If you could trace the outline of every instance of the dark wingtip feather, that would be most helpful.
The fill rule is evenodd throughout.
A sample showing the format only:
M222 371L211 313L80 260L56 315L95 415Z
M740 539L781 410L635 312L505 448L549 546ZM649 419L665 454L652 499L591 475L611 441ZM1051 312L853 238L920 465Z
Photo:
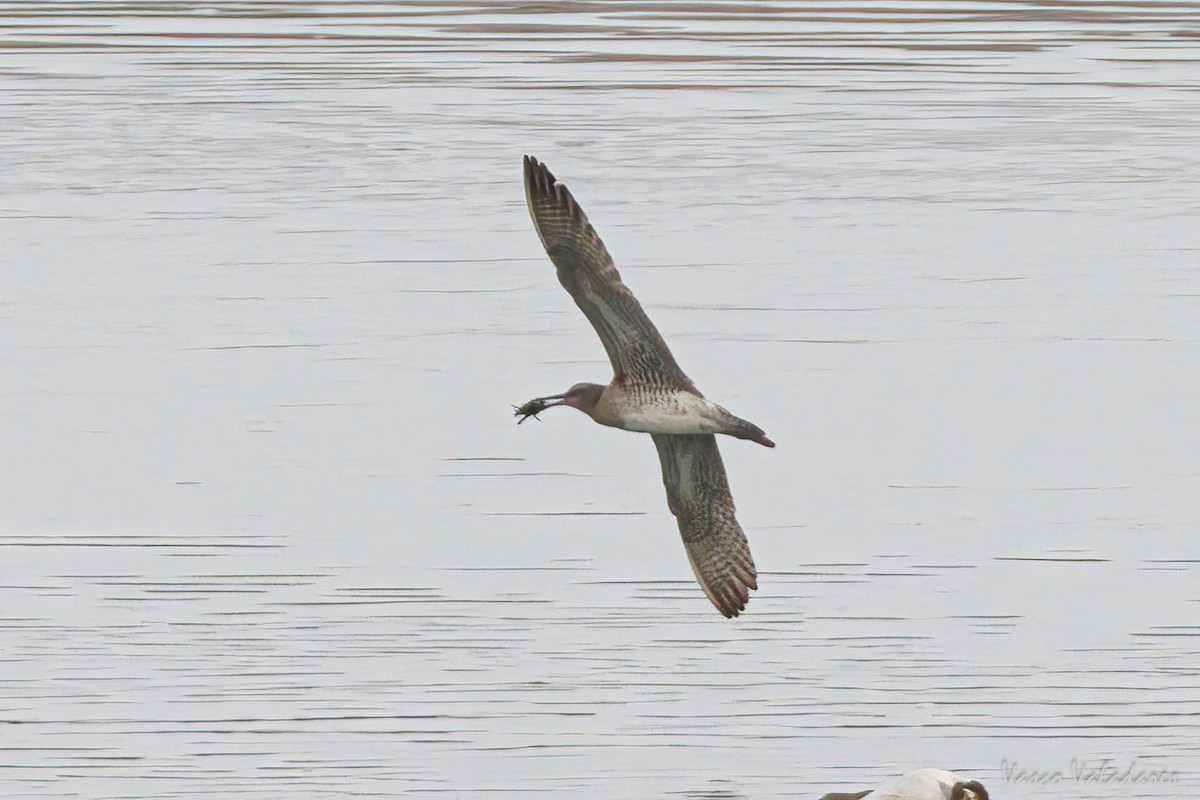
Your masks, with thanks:
M525 181L528 188L537 190L539 194L547 194L556 183L556 179L549 169L534 156L524 155L523 160L525 175Z
M752 578L744 583L738 580L727 581L721 586L711 587L710 599L717 610L727 618L737 617L746 607L750 599L749 590L756 587Z

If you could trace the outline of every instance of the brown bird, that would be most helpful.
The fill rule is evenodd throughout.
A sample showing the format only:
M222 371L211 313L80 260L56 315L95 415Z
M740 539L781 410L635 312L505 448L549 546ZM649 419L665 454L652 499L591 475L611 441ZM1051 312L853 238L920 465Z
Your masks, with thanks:
M650 434L658 450L669 507L676 518L694 574L710 601L726 617L737 616L749 600L749 589L757 589L755 567L745 535L738 523L723 464L714 434L720 433L774 447L762 429L706 399L677 364L662 337L622 280L609 253L571 193L536 158L524 157L525 196L536 229L561 283L594 327L611 361L615 376L607 386L580 382L561 394L533 399L515 410L520 422L550 407L562 405L577 408L602 425Z

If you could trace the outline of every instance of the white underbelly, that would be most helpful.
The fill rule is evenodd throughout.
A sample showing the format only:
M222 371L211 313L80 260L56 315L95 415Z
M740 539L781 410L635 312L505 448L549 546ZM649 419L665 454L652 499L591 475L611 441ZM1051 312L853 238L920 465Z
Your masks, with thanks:
M723 427L718 417L719 411L714 405L703 399L690 394L679 393L657 403L621 408L621 427L630 431L667 434L691 434L714 433L721 431Z

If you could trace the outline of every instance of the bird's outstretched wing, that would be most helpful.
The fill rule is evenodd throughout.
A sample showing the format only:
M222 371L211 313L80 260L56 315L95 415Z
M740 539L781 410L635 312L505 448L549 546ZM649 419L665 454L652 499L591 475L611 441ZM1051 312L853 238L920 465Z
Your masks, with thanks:
M559 280L594 327L607 352L615 373L615 380L680 388L698 393L690 380L679 367L662 337L631 292L623 283L611 257L581 208L566 187L555 179L548 169L534 158L524 156L524 177L527 203L537 232L550 258L556 267Z
M727 617L737 616L749 600L749 590L756 589L756 571L747 540L735 517L735 510L722 461L714 435L652 434L659 456L670 509L676 517L692 568L703 590L715 607Z

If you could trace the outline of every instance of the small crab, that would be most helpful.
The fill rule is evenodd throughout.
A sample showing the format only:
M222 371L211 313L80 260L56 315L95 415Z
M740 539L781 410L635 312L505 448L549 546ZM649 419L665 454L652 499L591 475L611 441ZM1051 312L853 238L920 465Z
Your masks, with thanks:
M519 417L518 424L520 424L531 417L541 420L537 415L543 411L550 405L545 398L535 398L520 406L513 406L515 415Z

